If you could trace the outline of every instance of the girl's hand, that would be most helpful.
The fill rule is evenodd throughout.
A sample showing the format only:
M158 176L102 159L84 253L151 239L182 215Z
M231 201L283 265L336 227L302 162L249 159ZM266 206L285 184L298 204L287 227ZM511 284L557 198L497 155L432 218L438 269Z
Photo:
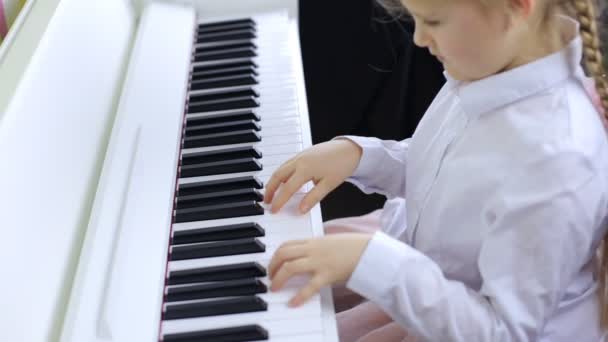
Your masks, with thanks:
M357 167L362 154L362 149L352 141L345 139L339 139L316 145L300 153L286 162L275 171L267 183L265 190L264 203L272 203L271 211L275 213L306 183L312 180L315 186L302 200L299 206L300 212L305 213L309 210L353 173ZM276 191L282 183L281 189L278 196L274 197Z
M268 272L271 283L271 291L278 291L292 276L308 272L311 276L309 283L303 288L287 303L293 307L301 305L319 291L324 286L340 282L346 282L352 274L372 236L368 234L350 233L332 235L314 239L291 241L283 244L275 253L268 266Z

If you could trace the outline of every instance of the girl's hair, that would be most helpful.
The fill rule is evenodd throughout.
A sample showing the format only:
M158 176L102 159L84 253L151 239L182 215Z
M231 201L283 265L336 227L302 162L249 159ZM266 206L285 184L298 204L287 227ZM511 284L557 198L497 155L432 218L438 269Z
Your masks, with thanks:
M549 13L556 11L560 11L575 17L580 24L580 33L583 43L583 64L588 76L594 80L596 89L603 109L604 122L608 122L608 76L605 72L608 68L608 5L604 4L601 9L597 0L547 0ZM601 243L596 254L598 259L597 275L599 282L598 292L600 305L600 323L604 329L608 329L608 233ZM398 18L404 18L408 15L400 0L375 0L390 14ZM492 3L506 0L477 0L487 5ZM601 40L605 45L602 52Z

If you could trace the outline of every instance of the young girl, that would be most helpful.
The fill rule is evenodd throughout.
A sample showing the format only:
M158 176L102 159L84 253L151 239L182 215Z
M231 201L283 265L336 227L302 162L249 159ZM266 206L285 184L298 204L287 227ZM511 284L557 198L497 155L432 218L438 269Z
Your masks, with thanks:
M297 307L324 286L345 281L347 287L371 301L363 304L387 313L396 325L422 341L597 341L601 340L608 310L606 282L608 255L603 249L599 271L594 257L608 226L608 140L599 116L585 90L581 58L595 82L602 105L608 109L608 91L591 0L404 0L400 2L416 21L415 42L437 56L445 66L447 82L429 108L412 138L399 142L357 137L342 137L306 150L281 166L267 183L265 199L276 213L301 186L311 180L316 184L299 205L304 213L346 179L367 192L378 192L394 199L382 222L382 232L333 234L322 238L287 242L278 249L268 267L273 290L279 290L292 275L310 273L310 282L289 303ZM562 2L574 9L579 23L560 14Z

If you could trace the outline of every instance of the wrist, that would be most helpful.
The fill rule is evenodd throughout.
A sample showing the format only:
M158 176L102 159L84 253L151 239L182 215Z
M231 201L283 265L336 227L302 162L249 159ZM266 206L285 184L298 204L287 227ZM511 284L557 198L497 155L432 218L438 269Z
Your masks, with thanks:
M335 139L337 140L335 141L339 141L344 144L346 148L350 151L352 151L352 155L356 157L357 163L361 159L363 152L363 150L361 146L352 140L346 137L340 137Z

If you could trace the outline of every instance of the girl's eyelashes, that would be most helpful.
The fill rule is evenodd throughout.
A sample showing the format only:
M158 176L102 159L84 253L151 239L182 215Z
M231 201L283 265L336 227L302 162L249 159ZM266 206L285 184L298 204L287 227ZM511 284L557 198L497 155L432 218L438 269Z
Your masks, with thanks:
M426 26L431 27L435 27L439 26L442 22L439 20L434 20L421 18L415 15L413 15L415 21L420 22L421 22Z
M429 26L430 27L435 27L440 25L441 23L440 21L436 20L424 20L425 25Z

